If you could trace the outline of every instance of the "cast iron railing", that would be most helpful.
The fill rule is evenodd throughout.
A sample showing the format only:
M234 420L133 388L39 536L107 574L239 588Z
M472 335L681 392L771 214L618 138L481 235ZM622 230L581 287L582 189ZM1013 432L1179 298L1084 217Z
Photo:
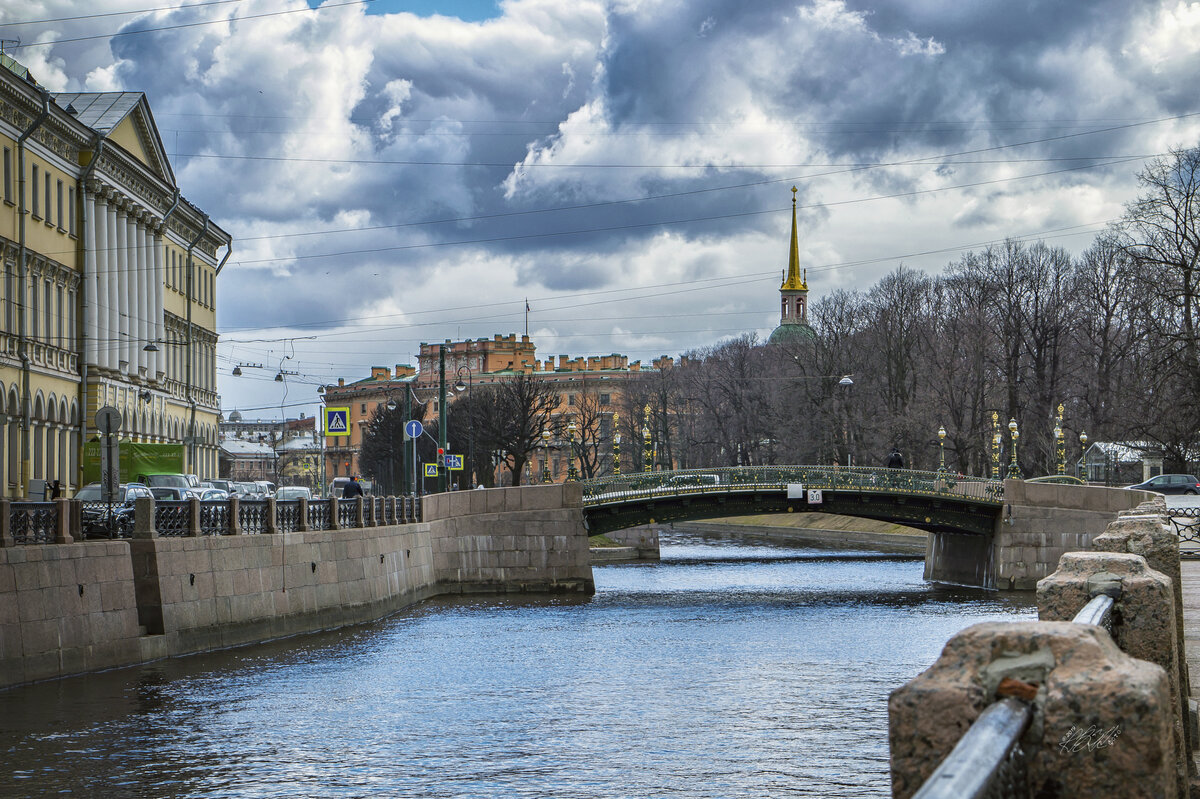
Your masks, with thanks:
M310 530L324 530L329 529L329 502L326 500L315 500L308 503L308 525Z
M209 536L228 535L230 516L228 502L218 500L201 502L199 506L201 535Z
M283 533L294 532L299 529L300 511L300 500L277 500L275 504L276 512L276 531Z
M239 524L242 534L248 535L267 533L267 500L243 500L239 502L238 515Z
M159 537L179 537L189 535L191 518L190 501L186 500L154 500L154 526Z
M69 534L77 541L100 537L130 537L134 530L134 508L117 503L111 506L116 520L110 532L108 523L109 503L71 500L69 506ZM59 505L55 502L8 501L7 505L10 535L13 545L53 544L57 538ZM372 519L375 526L393 525L420 522L421 498L409 496L405 497L364 497L364 524ZM154 529L160 537L180 537L192 535L191 500L155 500L154 505ZM228 535L231 530L231 504L227 501L198 502L198 530L201 535ZM264 534L268 532L267 500L241 500L238 504L237 521L242 534ZM298 500L276 501L275 531L294 532L301 528L300 505ZM323 499L308 500L308 530L330 530L330 501ZM337 513L340 527L358 527L357 499L339 500Z
M994 506L1003 505L1003 481L945 473L883 468L809 466L757 466L753 467L734 467L639 473L581 481L584 505L597 505L628 500L666 496L763 491L786 491L789 485L798 485L806 489L841 490L888 494L956 497Z
M339 527L343 528L358 527L357 514L357 509L358 505L357 498L338 499L338 523Z
M58 523L58 512L56 502L11 502L10 507L10 534L15 544L45 544L54 542Z

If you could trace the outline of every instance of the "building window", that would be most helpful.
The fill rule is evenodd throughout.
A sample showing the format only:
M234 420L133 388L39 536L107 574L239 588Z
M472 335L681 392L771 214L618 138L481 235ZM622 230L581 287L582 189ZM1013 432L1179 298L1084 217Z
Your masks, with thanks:
M53 291L51 282L46 280L43 287L45 303L44 322L45 340L49 343L53 342L53 298L52 293Z
M63 288L60 286L56 288L57 313L56 322L56 329L57 347L64 348L63 333L64 314L63 293Z
M366 414L367 410L367 404L365 403L361 403L360 407L360 411L362 414Z
M607 406L611 404L611 395L607 393L603 393L599 395L599 404L603 406Z
M45 198L46 224L53 224L51 203L52 193L52 177L47 169L44 174L45 182Z
M31 191L31 204L30 209L33 217L40 218L39 189L39 167L34 163L31 167L32 172Z
M76 198L75 187L71 186L68 190L68 204L69 218L68 233L73 236L77 235L76 206Z
M63 223L64 219L63 206L64 198L63 194L64 185L62 180L58 180L56 184L56 218L58 230L64 231Z
M3 200L12 205L13 201L12 170L12 152L10 148L4 146L3 151Z
M576 403L576 394L568 394L568 406L574 406Z
M39 295L36 278L33 278L30 287L30 310L29 329L36 338L39 318L38 311L38 297Z

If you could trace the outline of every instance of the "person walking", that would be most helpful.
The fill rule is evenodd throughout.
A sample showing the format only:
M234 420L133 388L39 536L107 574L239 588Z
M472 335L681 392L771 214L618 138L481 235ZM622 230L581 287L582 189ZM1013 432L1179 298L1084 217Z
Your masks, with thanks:
M904 464L903 457L897 447L893 446L893 447L887 459L886 467L892 469L904 469Z
M343 498L352 498L362 496L364 494L362 486L358 481L358 478L355 474L346 485L343 490Z

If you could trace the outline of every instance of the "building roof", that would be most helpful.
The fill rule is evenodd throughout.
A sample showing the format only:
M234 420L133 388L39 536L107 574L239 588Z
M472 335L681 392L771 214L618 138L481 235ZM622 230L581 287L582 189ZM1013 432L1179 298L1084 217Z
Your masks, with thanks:
M57 93L52 95L56 103L63 108L73 107L75 116L80 122L101 133L108 134L137 106L144 96L143 92L104 92L102 93Z
M226 439L219 444L222 452L231 457L240 458L270 459L275 457L275 452L268 444L238 439Z
M775 344L801 340L817 340L816 331L806 323L798 322L796 323L782 324L773 330L768 339L768 343Z

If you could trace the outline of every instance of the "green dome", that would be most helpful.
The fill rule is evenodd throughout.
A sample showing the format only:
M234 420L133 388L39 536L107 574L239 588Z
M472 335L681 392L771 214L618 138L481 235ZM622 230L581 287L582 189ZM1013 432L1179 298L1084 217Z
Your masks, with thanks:
M772 332L768 340L769 344L776 344L803 340L814 341L818 338L815 330L806 323L782 324Z

